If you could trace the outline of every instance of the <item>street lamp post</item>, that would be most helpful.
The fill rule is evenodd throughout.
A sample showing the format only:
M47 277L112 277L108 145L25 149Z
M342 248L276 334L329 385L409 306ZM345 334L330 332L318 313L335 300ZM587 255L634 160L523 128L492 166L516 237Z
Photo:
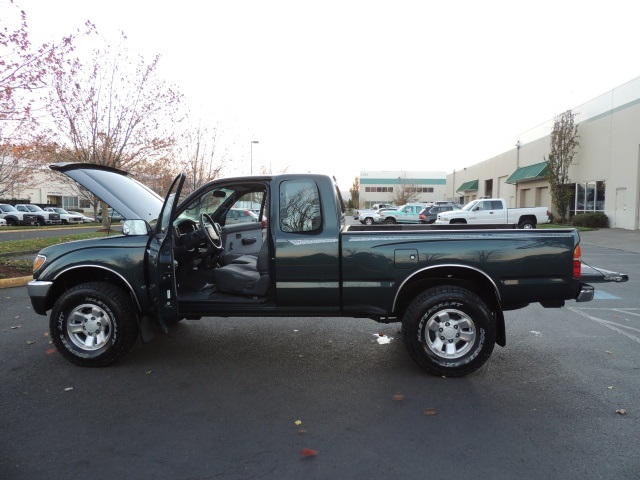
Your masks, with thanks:
M250 163L250 172L251 176L253 174L252 167L253 162L252 159L253 145L255 144L259 144L259 141L254 141L256 140L252 141L251 142L251 146Z

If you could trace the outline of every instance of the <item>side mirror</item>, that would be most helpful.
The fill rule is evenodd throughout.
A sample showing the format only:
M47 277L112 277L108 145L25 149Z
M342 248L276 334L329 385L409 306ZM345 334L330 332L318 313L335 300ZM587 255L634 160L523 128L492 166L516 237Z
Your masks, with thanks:
M122 224L122 233L127 236L132 235L148 235L149 231L148 225L146 221L141 219L133 219L131 220L124 220Z

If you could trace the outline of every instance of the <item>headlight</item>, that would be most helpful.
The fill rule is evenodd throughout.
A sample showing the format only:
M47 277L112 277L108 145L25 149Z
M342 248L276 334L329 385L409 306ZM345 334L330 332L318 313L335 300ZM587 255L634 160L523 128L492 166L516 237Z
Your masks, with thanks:
M34 273L45 263L46 259L47 258L43 255L38 254L35 258L34 260L33 267L33 273Z

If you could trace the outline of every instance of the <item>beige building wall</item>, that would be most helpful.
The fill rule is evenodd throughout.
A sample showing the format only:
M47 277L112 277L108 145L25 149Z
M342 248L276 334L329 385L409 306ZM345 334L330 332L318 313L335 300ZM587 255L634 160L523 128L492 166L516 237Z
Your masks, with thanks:
M576 116L580 146L569 171L571 183L605 182L604 214L608 217L610 227L636 230L640 228L640 77L584 104L572 109ZM504 198L511 207L546 206L553 212L547 180L539 179L514 185L505 182L517 169L545 161L550 151L550 134L553 128L553 118L547 122L526 132L512 141L513 147L496 156L447 175L447 197L465 203L481 196L489 195ZM455 192L463 183L478 179L478 191ZM487 192L489 185L492 192Z

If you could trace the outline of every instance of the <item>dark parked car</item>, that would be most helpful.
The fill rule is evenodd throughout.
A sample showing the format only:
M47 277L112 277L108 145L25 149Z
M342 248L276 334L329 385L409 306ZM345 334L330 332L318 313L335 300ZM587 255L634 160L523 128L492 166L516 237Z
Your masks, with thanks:
M435 205L427 207L419 213L419 224L430 224L434 223L437 217L438 213L440 213L454 210L458 210L462 207L456 204L448 204L444 205Z
M112 208L108 208L108 215L110 223L119 222L123 220L124 220L123 216L121 215ZM97 217L97 222L102 222L102 215L100 212Z

